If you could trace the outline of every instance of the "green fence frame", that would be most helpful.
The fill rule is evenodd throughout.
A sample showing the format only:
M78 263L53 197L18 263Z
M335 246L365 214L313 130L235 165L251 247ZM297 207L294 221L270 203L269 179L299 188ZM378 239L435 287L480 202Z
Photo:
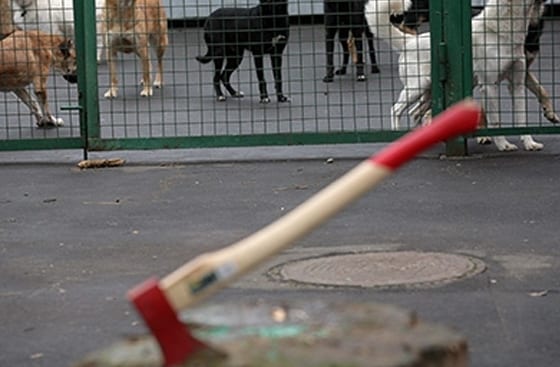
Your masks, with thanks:
M154 137L144 138L103 138L101 135L97 72L97 63L86 60L96 60L95 1L74 0L76 42L78 57L78 105L62 107L68 110L78 110L80 117L80 137L62 138L9 140L0 141L0 151L16 150L71 149L83 149L86 155L88 151L190 148L318 144L389 142L403 135L404 131L365 131L345 132L242 135ZM471 13L471 0L452 1L440 0L432 0L430 6L432 53L432 111L437 114L448 106L472 94ZM556 127L540 127L486 129L478 131L478 135L548 134L559 134L560 130ZM448 155L468 155L466 138L460 138L446 143Z

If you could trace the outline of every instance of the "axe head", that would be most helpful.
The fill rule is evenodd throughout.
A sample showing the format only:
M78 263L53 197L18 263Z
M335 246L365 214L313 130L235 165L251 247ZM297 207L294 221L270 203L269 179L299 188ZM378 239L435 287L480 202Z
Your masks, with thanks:
M179 319L176 311L168 301L164 293L159 286L159 281L155 278L151 278L146 281L136 286L127 293L128 298L135 306L137 310L159 345L164 358L164 367L170 367L180 365L184 363L190 356L200 349L208 347L204 343L192 336L186 325L182 323Z

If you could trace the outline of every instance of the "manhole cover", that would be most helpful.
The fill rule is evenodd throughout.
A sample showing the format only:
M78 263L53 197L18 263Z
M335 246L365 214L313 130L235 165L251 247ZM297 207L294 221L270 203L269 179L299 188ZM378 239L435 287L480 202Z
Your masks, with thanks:
M270 275L275 279L313 285L334 286L382 287L431 285L445 283L477 274L483 271L485 267L481 260L461 255L433 252L397 251L399 252L379 252L340 254L332 254L319 257L298 260L277 266L270 271Z

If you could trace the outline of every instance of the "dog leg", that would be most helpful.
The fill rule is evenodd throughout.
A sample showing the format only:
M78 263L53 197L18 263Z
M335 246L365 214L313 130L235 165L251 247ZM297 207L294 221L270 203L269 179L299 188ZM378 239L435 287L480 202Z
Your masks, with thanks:
M242 55L240 56L236 56L228 57L224 71L221 74L220 78L222 82L226 89L232 97L236 98L240 98L244 97L243 92L237 91L231 86L230 82L230 78L233 72L238 68L242 61Z
M18 88L13 91L16 96L28 107L36 119L36 123L38 127L42 127L44 123L42 110L39 105L35 98L33 98L29 92L24 88Z
M335 75L345 75L347 72L347 66L349 62L350 56L350 48L355 47L355 43L353 38L351 38L350 34L348 29L344 28L345 29L340 29L338 35L340 44L343 51L343 58L341 67L335 71ZM349 44L352 43L352 45Z
M363 49L363 45L362 34L358 33L358 30L353 30L352 32L353 36L355 33L354 40L356 51L356 60L355 60L357 72L357 81L361 82L367 80L364 72Z
M264 79L263 59L263 55L254 54L253 56L258 80L260 96L260 103L266 104L271 102L268 96L265 78Z
M168 45L168 38L166 33L155 37L154 41L156 45L155 49L157 60L157 70L155 79L153 85L156 88L161 88L163 85L163 57L165 52Z
M374 38L373 34L370 30L366 24L365 31L365 35L367 42L371 65L371 73L374 74L379 73L380 71L377 64L375 47L374 46Z
M342 47L343 51L343 57L341 66L337 69L335 70L334 74L337 75L346 75L347 71L347 66L349 62L350 54L350 47L355 47L349 45L350 42L354 42L353 39L349 39L345 40L341 40L340 43Z
M527 101L526 86L527 72L526 59L524 58L513 63L512 68L512 76L510 85L514 103L514 108L513 106L515 126L522 127L527 127L527 119L526 115L527 109ZM521 138L525 150L534 151L543 149L544 145L533 140L532 135L522 135Z
M275 89L277 97L277 101L282 103L285 102L290 102L290 99L283 94L282 81L282 54L273 53L269 56L271 57L271 62L273 74L275 81Z
M403 113L407 108L415 103L421 98L424 93L423 89L417 88L408 88L405 86L401 91L398 98L396 103L392 106L391 111L391 128L394 130L398 130L400 126L400 120Z
M326 74L324 78L323 77L323 82L328 83L333 82L334 78L334 40L337 31L335 26L329 26L329 18L333 18L331 17L327 16L326 22L327 26L326 27Z
M141 84L143 88L140 94L141 97L148 97L153 95L153 91L151 83L151 61L149 49L147 44L148 40L146 38L143 45L137 48L137 54L141 61L143 73Z
M107 53L107 62L109 67L110 83L110 88L105 92L104 97L108 99L116 98L118 95L118 80L116 66L116 60L117 54L114 49L110 49Z
M409 110L409 114L417 125L427 125L431 123L431 92L429 88L416 103Z
M215 58L213 59L214 63L214 68L213 84L215 92L217 97L217 101L221 102L226 100L226 98L223 93L220 86L222 75L223 61L225 60L222 58Z
M497 101L498 101L498 86L492 82L481 86L481 93L484 103L486 119L490 127L499 127L499 117ZM503 136L497 136L492 139L499 151L515 151L519 148L510 142ZM485 137L481 137L476 140L482 144L486 144Z
M560 117L555 113L553 104L550 96L547 91L542 85L536 77L531 71L527 71L526 84L528 88L537 98L543 109L545 118L547 118L550 122L555 123L560 123Z
M34 93L37 98L42 117L37 122L37 127L56 127L64 125L64 120L54 117L50 111L48 104L47 97L46 83L47 79L47 74L39 76L39 80L34 81Z
M98 13L98 18L96 23L97 43L97 54L96 52L97 60L98 65L103 62L103 55L106 43L106 38L104 13L101 9L97 9Z

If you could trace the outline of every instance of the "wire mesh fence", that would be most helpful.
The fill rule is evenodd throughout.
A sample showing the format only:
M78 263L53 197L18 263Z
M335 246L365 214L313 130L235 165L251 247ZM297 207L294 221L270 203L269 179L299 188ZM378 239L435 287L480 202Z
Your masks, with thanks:
M289 102L280 102L275 98L273 68L268 54L264 55L263 72L271 103L262 103L252 55L246 50L239 66L231 75L231 85L243 93L243 98L234 98L226 93L226 101L218 101L213 85L214 64L200 64L195 57L207 54L203 27L169 28L169 47L166 53L164 69L164 87L148 99L140 98L138 82L141 72L139 63L134 55L127 55L119 59L119 74L122 78L122 92L117 99L100 101L103 136L119 135L140 137L189 135L187 136L328 132L384 129L388 104L382 104L383 93L390 93L395 87L396 56L385 47L377 51L381 63L386 66L381 74L368 74L365 82L356 81L355 65L349 64L346 75L337 76L331 84L323 82L326 72L325 31L323 25L311 24L306 19L292 18L286 47L282 55L282 88ZM253 37L255 32L269 32L271 36L282 29L238 22L235 13L227 22L232 27L226 30L233 38L237 37L237 46L247 42L243 37ZM175 0L168 10L169 17L187 14L204 19L217 8L191 5ZM103 64L99 69L99 84L102 91L108 87L108 74ZM341 45L336 41L336 64L340 67ZM233 3L229 6L248 8L256 4L246 3ZM311 10L312 3L299 3L290 5L306 6ZM253 26L257 29L242 29Z
M195 2L184 0L163 0L161 5L166 17L167 46L163 55L162 86L145 93L143 39L154 40L158 32L151 30L161 16L151 11L155 5L149 0L96 0L96 30L89 29L86 36L98 45L99 55L89 55L88 63L97 63L97 90L92 91L90 86L82 86L98 96L99 134L95 149L112 149L125 147L114 142L130 139L136 143L125 146L133 149L139 140L157 142L149 147L170 147L167 137L184 141L177 146L188 147L192 139L203 138L206 145L240 145L240 137L259 137L252 144L354 141L387 141L397 136L391 127L391 109L403 87L399 74L399 55L386 40L368 39L362 0L261 0L261 8L286 4L289 17L289 31L284 39L277 37L284 31L276 19L287 14L254 15L257 19L253 25L244 16L231 15L218 36L230 40L213 40L222 53L231 46L240 62L231 72L230 83L235 90L243 92L243 97L225 92L222 99L216 92L214 59L205 64L196 59L208 53L211 46L205 38L205 19L219 8L254 8L260 5L256 0L211 0ZM11 93L0 94L0 149L12 149L18 141L24 141L26 149L33 149L37 140L83 138L79 111L67 108L79 104L77 87L51 71L46 89L51 110L56 117L64 120L64 125L53 128L37 128L36 120L27 107ZM74 38L72 0L12 0L13 19L26 29L40 28ZM560 21L546 12L538 56L530 67L550 96L553 106L560 92L560 85L555 82L559 73L555 65ZM255 50L238 53L242 45L267 38L267 46L277 49L284 44L280 53L282 80L282 93L288 100L278 100L269 48L264 49L263 73L270 102L263 100L254 59ZM549 124L535 98L528 96L527 119L530 127L550 134ZM514 128L513 107L515 103L504 85L499 88L500 120L502 127ZM156 81L158 40L150 55L150 85ZM408 130L418 122L405 113L399 129ZM114 61L118 90L113 96L109 92L112 88L110 66ZM349 48L348 62L344 69L344 50ZM135 15L126 14L127 7L136 7ZM429 24L423 24L418 31L429 30ZM224 90L223 77L220 73L220 88ZM363 55L356 57L354 50L362 51ZM112 49L117 51L108 63ZM304 135L310 138L297 140Z

